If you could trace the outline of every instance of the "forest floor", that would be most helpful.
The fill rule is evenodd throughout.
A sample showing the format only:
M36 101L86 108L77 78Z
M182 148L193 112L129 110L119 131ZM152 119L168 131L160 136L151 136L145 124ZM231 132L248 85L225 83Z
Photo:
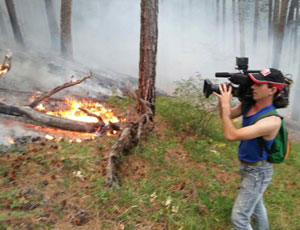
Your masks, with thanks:
M188 129L182 130L174 127L175 111L166 112L165 107L171 99L159 99L154 131L145 136L141 146L132 150L131 154L122 156L121 173L121 187L107 187L105 183L108 155L118 136L105 136L79 143L65 139L40 140L21 146L0 146L0 229L27 229L53 229L92 230L103 229L124 230L134 229L173 230L196 229L223 230L231 228L230 219L231 210L239 185L238 161L236 157L237 142L225 142L220 124L212 125L213 134L206 137L201 136ZM291 156L284 164L276 165L274 178L265 195L265 200L273 230L285 229L294 230L299 229L300 223L299 193L300 145L297 139L293 139ZM180 118L184 116L184 110L181 110Z

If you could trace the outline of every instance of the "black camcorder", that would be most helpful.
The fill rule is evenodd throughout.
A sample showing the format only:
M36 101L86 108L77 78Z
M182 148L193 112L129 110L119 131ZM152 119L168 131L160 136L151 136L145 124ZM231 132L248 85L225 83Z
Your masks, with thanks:
M253 82L248 75L248 73L259 73L261 70L248 70L248 57L236 57L236 69L240 71L236 73L221 72L217 72L214 77L221 78L227 78L230 82L227 86L232 86L232 96L238 98L241 102L246 104L250 103L254 103L252 96L252 91L251 87ZM203 92L207 99L213 92L220 93L219 88L219 84L214 84L209 80L207 79L204 81ZM285 79L286 86L280 93L287 102L288 104L288 99L289 95L290 87L293 81L289 77L284 77Z

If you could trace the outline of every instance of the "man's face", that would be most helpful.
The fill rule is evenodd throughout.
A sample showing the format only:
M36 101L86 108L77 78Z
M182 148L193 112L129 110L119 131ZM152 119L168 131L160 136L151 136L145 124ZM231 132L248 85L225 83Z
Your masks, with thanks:
M251 87L253 96L252 96L255 101L272 96L276 91L276 88L274 87L271 88L267 85L269 84L260 84L254 83Z

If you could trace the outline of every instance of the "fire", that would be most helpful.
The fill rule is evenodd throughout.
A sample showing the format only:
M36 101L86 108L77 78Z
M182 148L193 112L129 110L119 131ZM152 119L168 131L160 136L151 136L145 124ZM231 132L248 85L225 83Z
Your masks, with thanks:
M97 102L91 101L80 101L70 98L65 99L65 103L68 107L68 109L66 110L51 111L47 111L44 105L43 104L39 104L36 108L36 110L46 113L46 114L55 116L62 117L72 120L91 123L98 123L99 121L97 117L97 116L102 118L105 124L107 124L110 122L115 123L120 121L113 113L111 109L106 109L103 105ZM81 110L84 110L90 113L89 115L85 112ZM95 116L90 116L92 114Z
M15 142L13 141L15 140L10 137L6 136L4 136L4 140L5 138L10 144L14 144Z
M10 65L6 64L2 65L1 63L0 66L0 76L1 76L9 71L10 67Z

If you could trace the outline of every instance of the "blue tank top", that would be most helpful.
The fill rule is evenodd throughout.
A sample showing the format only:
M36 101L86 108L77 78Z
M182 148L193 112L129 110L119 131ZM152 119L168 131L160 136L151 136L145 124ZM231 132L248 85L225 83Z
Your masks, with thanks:
M267 160L268 156L268 154L264 149L263 151L262 158L261 156L259 144L257 138L253 138L255 139L245 140L241 141L239 146L238 155L239 159L248 162L255 162L265 160ZM249 106L246 108L243 114L243 120L242 125L243 127L252 125L259 116L276 108L272 105L268 105L270 106L265 107L259 111L257 113L250 116L246 116L248 112L251 107ZM267 142L267 147L270 149L274 141L274 139L272 140L265 140L266 144Z

